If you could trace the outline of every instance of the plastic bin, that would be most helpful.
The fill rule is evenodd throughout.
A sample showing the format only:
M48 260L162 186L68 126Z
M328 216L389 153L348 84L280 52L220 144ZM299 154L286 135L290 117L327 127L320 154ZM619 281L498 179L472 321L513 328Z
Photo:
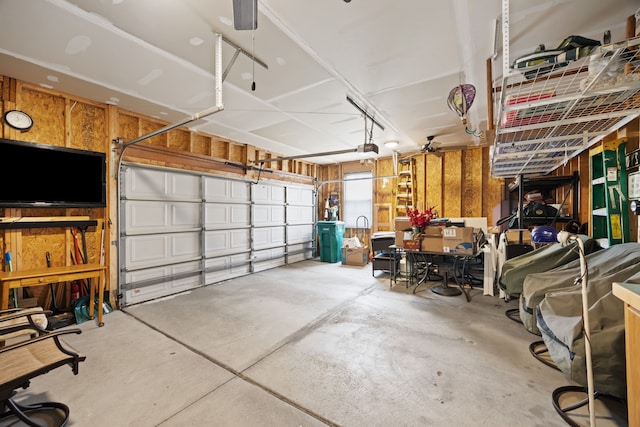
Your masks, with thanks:
M335 263L341 260L341 253L342 241L345 229L345 224L341 221L318 221L316 225L320 252L320 261L324 262Z

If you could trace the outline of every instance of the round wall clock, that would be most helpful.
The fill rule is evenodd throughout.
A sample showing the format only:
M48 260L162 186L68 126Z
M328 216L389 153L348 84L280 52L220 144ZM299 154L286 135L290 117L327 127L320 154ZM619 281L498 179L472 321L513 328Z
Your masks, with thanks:
M10 110L4 113L3 118L6 124L13 128L25 132L32 128L34 122L30 115L22 111L16 110Z

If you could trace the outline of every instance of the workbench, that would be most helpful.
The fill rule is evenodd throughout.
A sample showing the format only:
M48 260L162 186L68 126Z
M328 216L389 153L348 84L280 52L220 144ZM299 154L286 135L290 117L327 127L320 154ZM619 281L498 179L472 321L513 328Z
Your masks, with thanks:
M93 320L95 307L95 297L97 288L98 300L98 314L97 319L99 327L104 325L102 320L104 296L104 284L102 277L107 267L98 264L78 264L80 265L64 266L21 271L5 272L0 272L0 310L8 310L9 296L10 289L35 286L43 286L52 283L66 282L85 279L90 280L89 307L89 317Z
M612 283L612 293L624 302L625 308L624 316L625 328L626 366L627 385L628 425L633 426L640 425L640 400L637 398L640 392L640 367L638 364L638 360L640 353L640 284L630 283Z

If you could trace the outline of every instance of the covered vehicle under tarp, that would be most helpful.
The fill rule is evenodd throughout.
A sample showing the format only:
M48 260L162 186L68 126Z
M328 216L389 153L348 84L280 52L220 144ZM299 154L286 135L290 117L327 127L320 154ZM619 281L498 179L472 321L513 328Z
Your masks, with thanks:
M594 388L597 392L625 399L626 392L624 303L612 293L612 281L592 282L589 278L587 295L589 307L589 325L593 372ZM550 357L567 378L587 388L587 379L585 345L585 335L583 330L582 307L582 294L581 285L574 289L548 292L538 306L536 313L537 324ZM623 280L632 283L640 283L640 272Z
M535 310L545 296L547 292L574 289L580 285L575 285L575 281L580 275L580 260L577 259L569 263L551 270L527 275L523 283L523 290L519 299L519 313L522 323L529 332L537 335L541 335L536 323ZM594 286L601 282L608 283L609 289L614 281L622 281L640 272L640 243L623 243L591 253L585 257L587 263L590 283Z
M523 283L526 276L533 273L545 272L563 265L578 259L577 242L573 241L568 244L564 245L557 243L546 245L538 248L531 252L526 253L505 261L502 267L499 281L499 285L508 297L517 297L522 293ZM578 235L583 242L585 254L589 254L601 249L595 240L585 235Z

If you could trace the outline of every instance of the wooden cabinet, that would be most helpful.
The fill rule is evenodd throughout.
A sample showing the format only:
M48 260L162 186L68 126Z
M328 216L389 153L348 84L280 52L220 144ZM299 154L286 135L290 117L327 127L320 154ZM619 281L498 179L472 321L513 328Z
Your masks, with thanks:
M626 357L627 393L628 417L628 426L640 426L640 397L640 284L620 283L613 283L613 294L625 302L625 335Z

